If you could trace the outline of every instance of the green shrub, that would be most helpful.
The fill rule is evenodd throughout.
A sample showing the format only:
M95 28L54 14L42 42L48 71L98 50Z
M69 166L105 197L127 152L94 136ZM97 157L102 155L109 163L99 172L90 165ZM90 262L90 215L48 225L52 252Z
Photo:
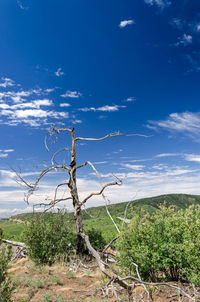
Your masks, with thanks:
M200 284L200 208L197 206L192 206L185 210L181 210L177 211L171 207L167 208L164 206L157 211L151 216L148 214L143 215L135 214L127 228L120 236L118 243L118 247L120 252L120 259L122 267L128 270L132 262L137 263L140 272L143 279L147 279L152 281L167 280L179 280L192 282L199 286ZM135 269L133 265L131 269Z
M33 259L36 264L47 264L51 265L63 254L67 255L72 249L74 245L75 241L75 237L72 231L72 227L66 219L65 215L61 213L55 214L49 213L48 217L42 215L34 219L27 225L23 235L25 243L28 247L28 253L31 259Z
M94 249L98 250L102 249L105 246L106 242L102 235L102 232L101 231L94 228L91 228L91 229L87 231L87 234L89 238L91 244Z
M6 246L2 245L1 244L1 240L3 233L1 229L0 230L0 302L8 302L12 301L11 296L14 289L14 287L11 281L7 276L8 264L11 259L12 253L12 249L10 245L6 250Z

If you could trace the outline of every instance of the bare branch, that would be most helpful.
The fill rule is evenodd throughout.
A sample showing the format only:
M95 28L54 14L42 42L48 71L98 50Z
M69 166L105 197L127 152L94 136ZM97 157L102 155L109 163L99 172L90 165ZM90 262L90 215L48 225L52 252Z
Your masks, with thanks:
M134 136L145 137L147 138L152 136L149 136L141 134L129 134L129 135L121 133L118 131L119 132L111 133L101 138L88 138L78 137L74 140L78 141L77 140L93 141L101 141L111 137L122 136Z
M102 194L105 189L106 188L110 186L117 185L122 185L117 182L111 182L113 183L108 183L103 186L99 192L93 192L84 199L80 204L82 206L86 201L87 203L87 200L94 196L101 195L102 195Z
M114 242L119 238L119 235L115 237L109 242L111 243L107 244L101 253L103 255L106 251L113 243Z
M57 186L55 190L54 199L55 200L51 202L53 203L54 202L56 201L57 193L58 190L61 186L68 185L68 183L62 183L58 185Z
M20 185L23 186L21 185L25 185L27 187L32 188L33 184L30 183L25 180L21 177L20 173L17 172L14 168L10 167L13 172L15 173L18 178L17 180L16 178L16 182Z
M124 224L125 223L130 223L130 220L128 219L126 219L128 208L133 199L135 199L137 195L138 191L134 194L136 195L132 198L131 199L127 204L124 212L124 218L123 219L119 217L118 218L122 220L122 225L121 230L123 230Z
M51 208L46 209L44 212L48 211L53 208L56 204L62 201L72 200L72 198L70 197L65 197L67 198L62 198L50 201L49 203L44 203L46 202L35 204L33 206L34 208L39 206L40 208L41 206L48 207L48 206Z
M76 166L75 165L74 169L78 169L83 167L87 165L89 163L87 162L83 163L82 165Z
M55 161L55 157L60 153L64 151L69 151L71 154L71 150L68 148L63 148L55 152L53 156L52 157L51 162L53 167L56 163L57 166L57 164L58 163L54 162Z
M49 152L49 149L47 144L47 140L48 132L45 136L44 140L44 144L47 151Z
M138 265L135 263L133 262L130 264L135 266L137 275L140 281L142 281L138 268ZM149 302L150 295L148 289L147 291L147 286L146 288L145 284L142 283L142 285L144 288L147 294L147 302Z
M56 133L57 134L59 134L61 132L68 132L72 133L73 129L66 128L62 128L58 129L54 127L50 130Z
M102 197L105 203L106 210L108 215L113 223L118 233L120 233L119 229L111 215L108 209L108 203L106 198L104 194L102 192ZM102 188L103 186L100 173L97 170L94 166L89 160L88 163L92 168L96 174L99 180L99 182L101 186ZM120 183L121 185L122 183L121 179L120 181L119 179Z
M88 216L94 219L97 219L99 216L99 212L97 216L94 216L89 213L86 208L84 204L83 207L83 209Z
M70 168L69 168L64 165L62 165L58 166L48 167L42 171L36 180L34 184L27 184L27 185L30 189L29 190L25 196L25 200L28 204L28 201L29 197L33 194L36 189L38 185L38 184L43 177L48 173L53 170L61 169L66 170L69 172L70 170ZM22 181L26 184L26 183L22 178Z
M195 298L193 298L180 288L180 287L172 285L168 283L163 282L159 283L155 283L147 282L141 280L135 277L131 276L128 276L124 277L118 279L122 281L127 280L131 280L136 281L141 284L152 286L167 286L177 290L190 299L192 300L190 301L195 301Z

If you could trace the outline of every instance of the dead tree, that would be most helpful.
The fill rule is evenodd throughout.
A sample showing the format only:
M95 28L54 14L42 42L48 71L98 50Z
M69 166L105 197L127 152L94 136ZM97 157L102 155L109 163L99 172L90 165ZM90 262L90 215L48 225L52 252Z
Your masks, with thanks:
M58 185L55 190L54 198L48 203L42 203L38 205L43 205L48 206L48 209L52 208L58 203L62 201L71 200L73 205L77 236L77 253L82 253L84 249L84 239L82 235L83 231L82 208L88 200L94 196L103 195L104 190L108 187L117 185L121 185L121 180L117 179L117 181L111 182L106 184L101 187L100 191L90 193L87 197L82 200L80 200L78 192L77 183L77 170L87 165L91 166L95 169L93 165L88 161L78 166L77 165L76 150L76 146L78 141L102 141L109 138L119 136L140 136L147 137L141 134L136 134L126 135L119 132L111 133L103 137L99 138L93 138L75 137L75 129L65 128L58 129L53 127L48 133L49 137L53 137L53 135L58 135L62 132L68 132L71 136L71 148L63 148L57 151L53 156L51 162L51 166L44 169L40 174L33 185L29 183L23 179L18 175L20 182L21 182L30 188L25 196L27 204L29 202L29 198L35 191L39 185L40 180L48 173L53 170L59 170L68 172L69 176L69 180L66 182ZM61 165L56 163L56 156L63 151L69 152L71 157L69 165L63 164ZM57 198L57 194L59 187L67 185L70 191L70 197L64 198ZM48 151L49 149L47 143L47 136L45 139L45 145Z
M68 172L69 178L67 182L59 184L55 189L54 198L48 202L41 203L36 205L42 205L47 206L47 210L49 210L62 201L72 200L77 236L77 253L80 254L84 252L84 243L86 243L88 249L95 259L100 269L110 280L106 286L106 293L110 284L114 294L118 300L122 300L117 295L114 287L114 283L117 283L125 289L126 289L128 293L129 301L133 301L133 294L132 290L137 286L142 285L146 291L147 297L147 301L149 301L150 297L149 293L145 285L156 286L167 286L179 291L183 295L190 299L191 301L195 301L195 298L191 296L180 288L176 286L166 283L151 283L141 280L137 264L131 263L136 267L137 277L130 276L122 277L115 273L110 266L102 260L102 256L109 247L119 236L116 237L106 246L101 254L94 249L91 244L87 235L83 232L82 208L88 200L94 196L102 195L105 201L104 190L108 187L123 184L117 177L117 181L108 183L104 185L101 182L100 176L95 168L90 161L87 161L82 164L77 166L76 151L76 147L77 141L101 141L111 137L122 136L137 136L150 137L142 134L136 134L126 135L119 132L109 134L101 138L91 138L75 137L75 129L64 128L60 129L52 128L49 132L50 137L54 135L58 135L62 132L67 132L71 134L72 143L71 148L63 148L54 153L51 161L51 165L43 170L33 184L26 181L17 173L19 183L23 184L29 188L27 194L25 194L25 199L28 204L29 202L29 197L35 192L39 185L40 180L52 170ZM90 165L99 177L101 188L98 192L92 192L81 201L79 197L77 185L77 178L76 174L77 170L87 165ZM57 155L64 151L69 152L71 157L69 165L63 164L57 164L55 159ZM62 198L57 197L58 189L63 186L68 186L70 193L70 197ZM120 232L106 207L108 214L112 220L118 232ZM22 243L13 243L16 245L21 246L21 245L26 246ZM45 138L45 145L48 151L47 141ZM126 220L126 213L127 209L126 207L124 220Z

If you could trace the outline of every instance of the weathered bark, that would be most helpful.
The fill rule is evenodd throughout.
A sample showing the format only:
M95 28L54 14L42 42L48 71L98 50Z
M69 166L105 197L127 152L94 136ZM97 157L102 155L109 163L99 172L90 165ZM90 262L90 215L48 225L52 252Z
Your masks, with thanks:
M0 240L5 243L20 247L25 248L26 248L26 247L25 243L12 241L4 239Z
M76 141L75 137L74 128L72 130L72 150L71 161L70 166L71 168L69 172L69 177L70 175L68 186L70 189L70 193L72 197L73 204L74 210L74 214L76 227L77 235L77 252L78 254L83 253L84 249L84 240L79 234L83 232L83 225L81 207L79 200L76 179L76 153Z

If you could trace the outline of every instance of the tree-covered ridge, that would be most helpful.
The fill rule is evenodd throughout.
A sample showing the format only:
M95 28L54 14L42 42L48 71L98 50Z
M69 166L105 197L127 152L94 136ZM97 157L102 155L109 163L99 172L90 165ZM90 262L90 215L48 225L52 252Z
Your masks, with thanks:
M138 199L130 202L129 207L134 207L135 210L142 208L151 213L158 209L160 205L164 203L168 206L173 205L179 208L184 209L188 207L193 204L200 204L200 195L180 194L164 194L166 195L161 195L153 197ZM106 209L103 205L98 207L87 208L87 213L83 211L83 218L88 219L93 219L87 214L100 218L107 217ZM124 202L120 203L114 204L109 205L109 210L112 215L117 217L123 214L128 202ZM32 218L36 214L29 213L21 214L10 217L13 219L28 220ZM69 217L73 218L73 213L67 213ZM42 215L37 213L36 215Z

